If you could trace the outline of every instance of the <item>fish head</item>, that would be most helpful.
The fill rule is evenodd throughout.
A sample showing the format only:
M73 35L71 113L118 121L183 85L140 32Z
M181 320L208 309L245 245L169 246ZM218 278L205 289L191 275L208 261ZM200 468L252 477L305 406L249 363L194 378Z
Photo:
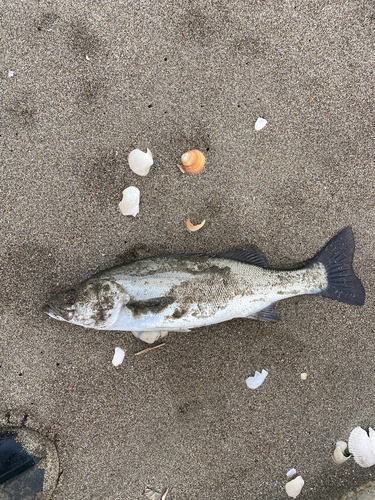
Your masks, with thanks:
M100 329L110 329L115 323L118 318L123 304L130 299L121 285L114 281L106 279L91 279L82 283L76 287L55 295L48 302L44 308L44 310L50 317L89 328Z

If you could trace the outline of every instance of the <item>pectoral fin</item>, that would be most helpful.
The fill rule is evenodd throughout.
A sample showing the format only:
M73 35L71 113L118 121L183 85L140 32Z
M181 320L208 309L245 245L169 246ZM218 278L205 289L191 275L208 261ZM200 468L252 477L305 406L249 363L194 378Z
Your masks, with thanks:
M257 319L261 321L277 322L280 319L274 308L277 303L276 301L265 308L252 315L248 316L254 319Z

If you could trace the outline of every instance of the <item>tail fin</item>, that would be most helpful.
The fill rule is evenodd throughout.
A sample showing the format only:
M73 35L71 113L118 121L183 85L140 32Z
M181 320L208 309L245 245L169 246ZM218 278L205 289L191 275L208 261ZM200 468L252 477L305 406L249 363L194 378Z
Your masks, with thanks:
M342 230L330 240L317 256L308 265L319 263L323 264L326 270L328 281L328 286L323 290L318 293L318 295L331 298L338 301L354 305L363 305L365 300L365 290L360 280L354 273L352 266L355 244L352 228L349 226Z

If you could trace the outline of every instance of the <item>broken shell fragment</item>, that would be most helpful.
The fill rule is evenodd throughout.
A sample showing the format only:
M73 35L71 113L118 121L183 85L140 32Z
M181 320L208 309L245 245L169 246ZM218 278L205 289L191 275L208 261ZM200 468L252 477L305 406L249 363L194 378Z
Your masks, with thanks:
M125 353L121 348L117 347L115 349L115 353L113 358L112 363L114 366L118 366L122 363L124 359Z
M299 494L301 492L302 488L304 485L304 481L302 477L301 476L297 476L297 477L286 484L285 487L286 492L289 497L296 498Z
M246 379L246 383L249 388L254 389L258 388L263 382L269 373L267 371L263 369L261 373L257 371L255 371L255 375L253 377L249 377Z
M371 466L375 464L375 431L371 428L369 428L369 435L365 430L360 427L355 427L357 428L353 429L349 437L349 451L353 456L356 463L362 467L366 468Z
M338 465L343 463L350 458L350 456L346 456L342 453L346 450L347 446L347 443L343 441L337 441L336 443L336 447L332 456L334 462Z
M150 500L165 500L167 496L169 490L169 486L163 494L155 490L153 490L150 488L146 487L145 492L146 497Z
M306 380L307 378L307 373L301 373L301 378L302 380Z
M120 210L123 215L131 215L135 217L139 212L140 190L134 186L130 186L123 191L123 198L119 205Z
M153 159L151 151L148 148L146 153L138 149L135 149L129 153L128 160L130 169L138 175L142 176L146 176L148 174L153 163Z
M187 229L191 232L197 231L198 230L203 227L206 221L204 219L203 222L197 225L193 225L190 220L190 218L188 218L186 222Z
M256 120L255 125L255 130L258 131L262 129L266 126L267 122L268 121L260 117Z
M291 477L297 473L295 472L297 472L295 468L290 469L287 473L286 472L287 477Z
M184 168L187 173L195 174L202 170L205 163L205 159L204 154L197 150L190 150L182 155L181 160Z

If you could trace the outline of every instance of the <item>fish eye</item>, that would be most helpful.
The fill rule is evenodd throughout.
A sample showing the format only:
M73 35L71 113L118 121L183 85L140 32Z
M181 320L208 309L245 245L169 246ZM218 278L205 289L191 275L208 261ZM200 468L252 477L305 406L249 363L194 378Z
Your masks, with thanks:
M75 302L77 295L77 293L75 289L71 289L66 292L65 293L63 299L65 304L68 305L73 305Z

